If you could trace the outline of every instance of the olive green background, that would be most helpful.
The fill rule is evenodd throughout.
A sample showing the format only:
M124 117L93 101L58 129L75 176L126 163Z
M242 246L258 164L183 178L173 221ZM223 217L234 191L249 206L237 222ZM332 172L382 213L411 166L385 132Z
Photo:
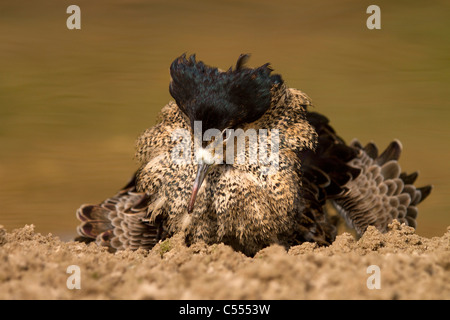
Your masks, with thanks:
M405 171L420 170L419 185L434 184L433 194L419 207L418 233L427 236L442 235L450 223L450 172L449 168L450 70L450 3L446 1L333 1L329 0L313 1L159 1L127 0L23 1L0 2L0 223L10 230L33 222L39 232L51 232L67 239L75 235L75 211L81 203L97 203L114 193L125 184L137 166L133 159L135 138L146 128L154 124L158 111L171 99L168 91L170 63L182 53L196 53L198 59L223 69L233 65L240 53L252 53L249 66L258 66L269 61L290 86L303 90L314 100L317 111L327 115L340 135L348 141L356 137L363 143L374 141L382 149L394 138L400 139L405 147L400 162ZM75 4L81 7L81 30L67 30L67 6ZM381 30L368 30L366 7L376 3L381 9Z

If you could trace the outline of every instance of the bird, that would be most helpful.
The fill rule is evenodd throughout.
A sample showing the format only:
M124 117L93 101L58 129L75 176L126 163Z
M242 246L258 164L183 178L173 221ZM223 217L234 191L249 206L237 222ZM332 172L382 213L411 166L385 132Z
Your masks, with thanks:
M337 134L327 117L312 110L313 102L307 94L288 85L269 63L254 68L246 67L250 54L241 54L233 67L223 70L198 61L195 54L188 56L183 54L171 62L169 91L173 99L160 112L156 125L145 130L137 139L135 157L139 166L130 181L113 196L97 204L84 204L75 212L79 222L77 241L93 242L108 247L111 252L128 249L150 249L158 243L180 232L187 246L201 241L208 244L223 243L248 256L253 256L260 250L275 243L288 248L308 241L323 246L332 244L336 237L338 220L342 220L360 237L370 225L386 233L389 225L394 219L416 229L418 211L417 207L431 192L433 186L415 187L418 172L408 174L400 169L399 158L403 148L399 140L393 140L382 153L373 141L364 146L356 139L347 143ZM335 210L340 218L333 216L330 210Z

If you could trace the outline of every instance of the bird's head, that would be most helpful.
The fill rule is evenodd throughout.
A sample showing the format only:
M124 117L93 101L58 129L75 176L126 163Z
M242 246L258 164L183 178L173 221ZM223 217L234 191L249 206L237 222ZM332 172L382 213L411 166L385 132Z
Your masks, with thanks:
M197 62L194 54L188 58L184 54L174 60L170 68L171 80L169 90L181 111L189 118L192 132L197 121L201 122L202 137L207 130L216 129L223 133L228 129L236 129L246 123L250 123L260 118L271 105L271 89L274 85L282 83L281 75L271 75L272 70L268 63L256 68L246 68L245 63L250 56L246 54L240 55L234 69L230 67L226 72L206 65L202 61ZM188 210L192 213L197 193L209 170L214 163L214 156L211 152L211 145L217 141L210 142L202 140L200 150L196 150L198 169Z

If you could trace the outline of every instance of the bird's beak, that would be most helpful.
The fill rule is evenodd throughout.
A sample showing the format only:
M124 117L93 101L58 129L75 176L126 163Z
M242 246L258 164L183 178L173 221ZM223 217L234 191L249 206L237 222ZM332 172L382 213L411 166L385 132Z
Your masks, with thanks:
M192 193L188 208L188 213L191 213L193 210L197 194L206 176L211 165L206 163L199 163L198 166L197 174L194 183Z

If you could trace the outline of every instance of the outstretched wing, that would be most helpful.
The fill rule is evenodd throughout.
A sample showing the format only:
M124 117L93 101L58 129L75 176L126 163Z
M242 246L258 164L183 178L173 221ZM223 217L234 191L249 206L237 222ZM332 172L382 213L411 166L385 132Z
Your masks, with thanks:
M379 156L378 149L374 143L369 143L364 147L355 139L349 146L338 136L330 125L327 118L314 112L308 112L307 117L319 136L318 146L315 152L305 155L303 165L305 184L309 191L309 195L313 198L311 202L322 207L328 199L332 202L350 227L354 228L360 236L370 224L376 227L384 233L394 218L400 222L415 228L418 210L416 206L428 196L431 191L432 187L428 186L417 188L414 183L418 175L417 171L411 174L402 173L398 162L402 149L401 143L395 139Z
M430 194L432 187L428 186L417 188L414 183L418 175L417 171L411 174L403 173L398 162L402 149L401 143L397 140L392 142L379 156L376 144L370 143L364 147L355 139L350 145L358 151L358 155L350 161L350 165L361 169L361 173L357 178L350 181L345 185L349 190L333 201L337 209L347 222L351 226L361 235L370 224L383 232L387 231L387 226L394 219L409 226L416 228L416 220L418 213L417 205L421 202Z
M136 173L128 184L115 195L96 205L88 204L82 205L77 211L76 216L81 223L76 230L80 236L75 240L87 242L94 241L99 245L109 247L111 251L126 249L136 249L141 248L146 249L150 249L161 239L165 237L162 225L158 219L151 221L148 218L156 211L160 209L156 197L146 193L136 191Z

